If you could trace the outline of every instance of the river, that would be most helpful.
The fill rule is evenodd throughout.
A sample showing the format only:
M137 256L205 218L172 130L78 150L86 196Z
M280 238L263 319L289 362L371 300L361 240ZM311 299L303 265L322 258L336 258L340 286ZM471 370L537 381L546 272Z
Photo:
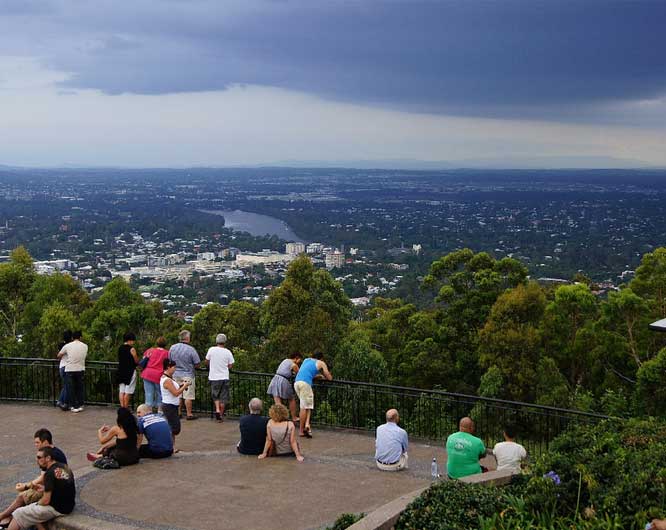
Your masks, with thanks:
M274 235L286 241L303 242L284 221L270 216L239 210L200 210L203 212L224 217L225 227L234 231L238 231L247 232L255 236Z

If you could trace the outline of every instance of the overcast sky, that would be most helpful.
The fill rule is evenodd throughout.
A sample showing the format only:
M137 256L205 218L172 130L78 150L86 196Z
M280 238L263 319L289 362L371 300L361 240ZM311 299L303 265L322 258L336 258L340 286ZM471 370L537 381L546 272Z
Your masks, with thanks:
M258 164L289 160L328 161L410 159L429 161L552 159L559 157L610 157L666 167L666 1L574 0L307 1L269 0L108 0L1 0L0 5L0 164L166 166Z

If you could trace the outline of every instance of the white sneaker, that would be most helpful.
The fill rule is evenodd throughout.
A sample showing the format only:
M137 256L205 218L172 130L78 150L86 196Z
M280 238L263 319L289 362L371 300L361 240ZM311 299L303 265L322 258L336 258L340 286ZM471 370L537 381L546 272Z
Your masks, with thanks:
M82 411L83 409L82 407L76 408L73 407L69 410L74 413L78 413Z

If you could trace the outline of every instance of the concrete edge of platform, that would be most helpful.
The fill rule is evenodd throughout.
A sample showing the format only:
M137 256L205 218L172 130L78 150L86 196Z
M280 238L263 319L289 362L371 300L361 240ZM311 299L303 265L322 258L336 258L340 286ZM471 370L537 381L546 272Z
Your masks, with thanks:
M73 513L73 514L60 517L51 522L49 526L49 530L141 530L140 527L121 524L115 522L111 522L85 515Z
M424 487L407 494L402 495L368 514L365 517L349 527L348 530L389 530L393 529L403 511L407 508L408 505L428 488ZM501 486L509 483L513 474L509 471L492 471L465 477L459 481L471 484L481 484L491 486Z

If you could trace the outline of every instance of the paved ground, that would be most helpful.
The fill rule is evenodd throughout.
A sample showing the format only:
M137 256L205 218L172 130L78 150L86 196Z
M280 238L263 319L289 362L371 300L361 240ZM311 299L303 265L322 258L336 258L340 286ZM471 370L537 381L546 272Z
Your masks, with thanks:
M400 473L382 473L373 466L374 439L367 434L316 429L313 440L300 438L306 461L300 464L294 459L275 458L263 460L239 455L234 448L238 438L238 423L230 419L219 425L205 417L193 422L183 421L183 431L177 440L182 453L163 461L143 461L138 465L112 471L101 471L94 468L85 460L85 452L97 449L96 430L103 423L112 424L115 419L115 408L89 407L80 414L66 413L48 406L0 404L3 426L0 436L0 502L5 506L14 496L13 484L36 477L36 469L32 433L43 425L52 431L55 444L64 450L77 477L79 496L76 512L99 520L143 528L220 530L231 529L311 529L324 527L344 512L368 512L399 496L429 484L431 457L436 456L441 464L446 463L443 448L412 443L410 447L410 470Z

